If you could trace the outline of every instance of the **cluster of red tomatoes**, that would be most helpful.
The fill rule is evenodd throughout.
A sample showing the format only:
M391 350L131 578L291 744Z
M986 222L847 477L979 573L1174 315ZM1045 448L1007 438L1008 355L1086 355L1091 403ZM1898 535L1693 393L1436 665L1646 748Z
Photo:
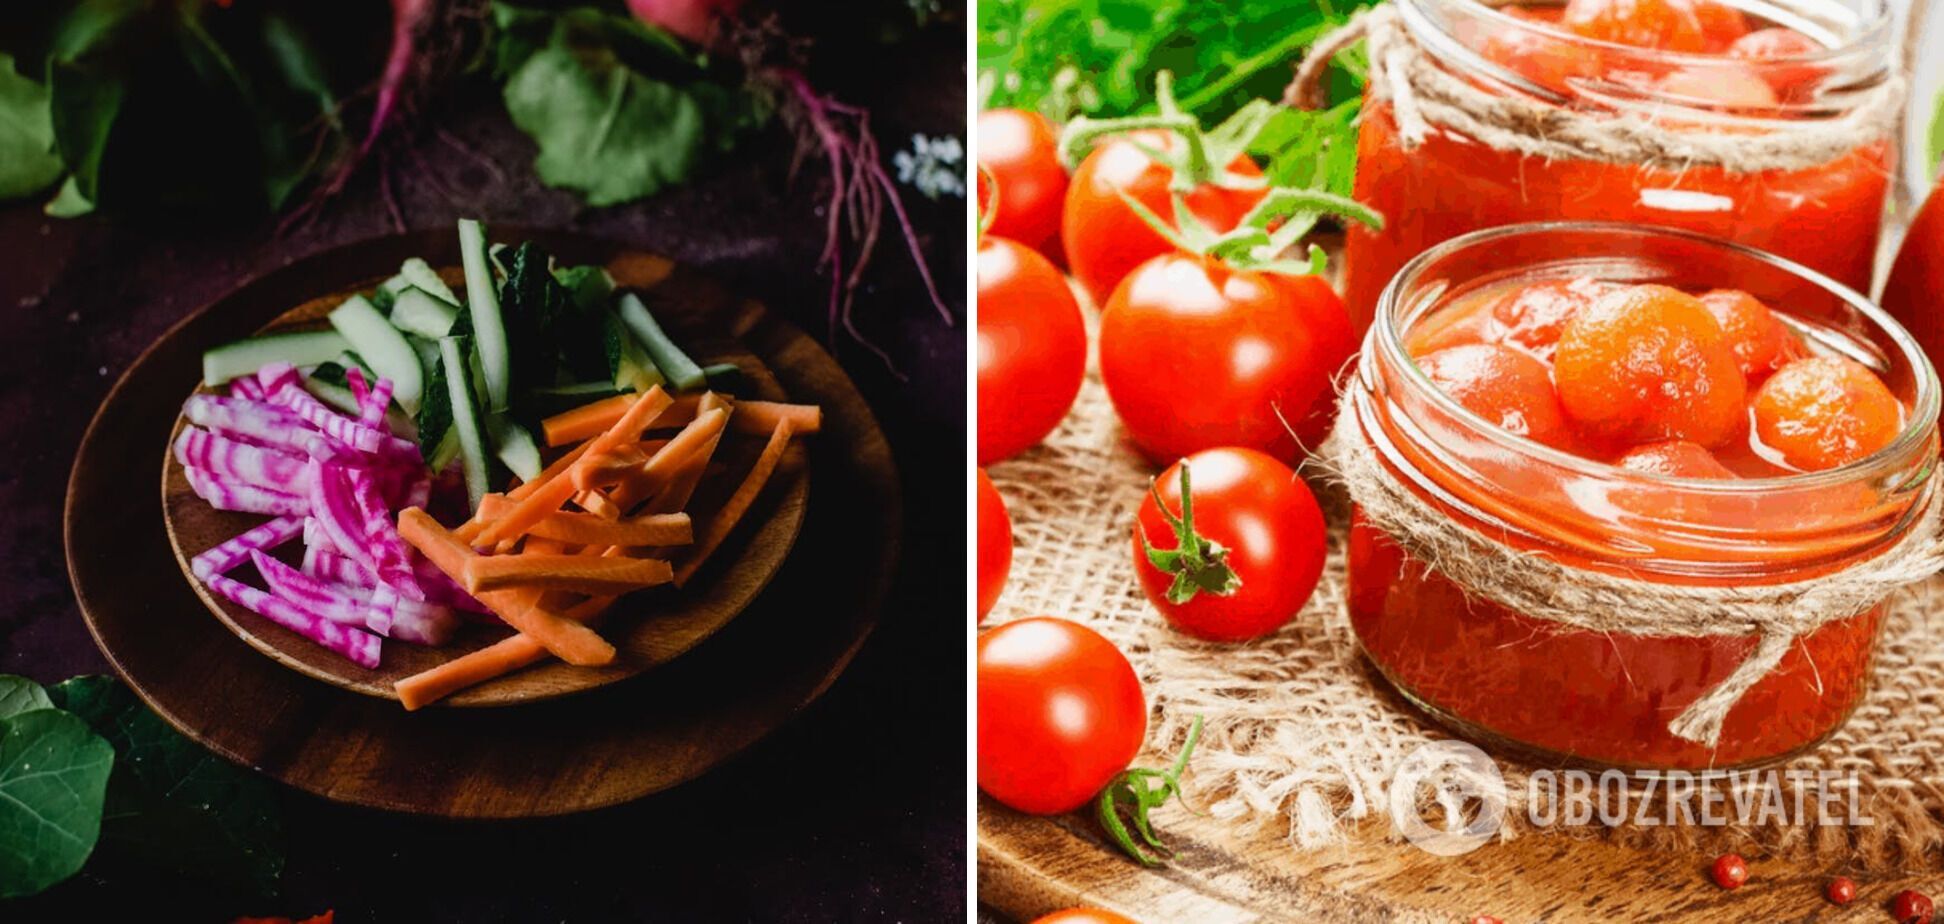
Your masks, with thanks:
M1082 302L1099 306L1099 372L1131 444L1162 470L1139 508L1129 548L1147 598L1181 631L1210 640L1242 641L1272 632L1296 616L1312 593L1323 568L1326 534L1319 505L1291 465L1324 437L1334 403L1334 377L1354 353L1356 341L1345 307L1324 280L1240 267L1175 245L1129 203L1174 222L1177 200L1210 230L1230 231L1263 199L1266 189L1214 183L1184 190L1172 167L1150 155L1187 143L1169 132L1145 131L1106 137L1068 175L1054 127L1035 113L995 109L979 118L980 198L987 222L978 250L978 462L995 464L1041 443L1069 413L1086 372L1088 337ZM1063 813L1084 804L1119 774L1142 748L1148 711L1139 679L1123 653L1092 629L1061 619L1031 617L986 630L977 643L979 787L1001 802L1028 813ZM977 474L978 616L982 621L1004 591L1012 558L1012 525L1003 499L982 469ZM1226 166L1228 176L1261 177L1258 166L1244 154Z

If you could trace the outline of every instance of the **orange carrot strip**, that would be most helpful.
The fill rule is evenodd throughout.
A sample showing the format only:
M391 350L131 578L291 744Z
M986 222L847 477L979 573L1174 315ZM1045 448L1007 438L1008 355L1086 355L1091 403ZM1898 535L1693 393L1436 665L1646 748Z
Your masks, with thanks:
M791 440L793 426L787 417L778 421L767 443L750 471L723 505L702 528L691 551L675 569L674 580L677 586L683 585L721 544L753 503L777 467Z
M753 400L739 400L734 404L738 411L731 425L734 432L751 435L766 436L772 432L777 422L783 419L790 419L796 435L815 434L821 430L822 414L819 406ZM679 426L701 412L679 402L662 418L656 422L658 426Z
M715 408L700 414L655 454L632 476L615 487L608 498L623 512L629 511L670 481L684 461L722 433L730 414L725 408Z
M624 479L644 465L649 457L633 444L627 444L599 454L588 454L585 458L585 463L574 467L572 473L575 485L581 491L588 491L614 484Z
M515 634L496 643L395 682L394 687L405 710L415 710L464 689L506 674L539 661L548 654L546 648L527 635ZM558 617L576 623L589 623L614 602L614 597L594 597L560 612Z
M650 501L646 512L650 514L669 514L685 509L706 472L708 465L721 441L722 433L718 432L708 443L682 462L679 470L671 475L668 486ZM702 401L702 405L708 405L711 399L722 400L711 391ZM730 427L735 425L735 411L731 409Z
M692 523L686 513L648 515L613 520L591 513L560 511L540 521L529 533L528 550L532 550L531 539L538 537L585 546L659 546L686 545L693 541Z
M591 594L615 594L664 583L672 579L672 569L665 560L618 557L592 557L579 555L524 553L524 554L469 558L464 565L464 585L475 595L515 587L567 590Z
M538 607L539 595L535 590L523 590L476 594L477 598L510 626L533 639L566 662L577 665L598 665L610 663L616 657L613 646L585 626L565 620ZM399 534L455 581L463 582L469 563L480 559L468 546L442 527L420 508L408 508L399 514Z
M577 462L587 452L588 444L582 444L557 459L542 470L533 481L523 483L506 494L507 499L514 501L522 500L537 490L537 486L557 477Z
M548 446L555 447L591 438L611 428L634 402L635 396L628 393L595 401L546 418L542 422L543 435Z
M588 455L598 454L626 442L638 440L642 431L672 403L669 397L658 385L634 401L620 419L588 443L586 453L563 472L546 481L536 478L534 490L483 531L474 542L483 546L494 546L507 539L523 534L531 525L562 506L576 494L571 473L586 461Z
M584 510L607 519L617 520L622 517L622 512L602 491L592 490L576 495L575 500Z

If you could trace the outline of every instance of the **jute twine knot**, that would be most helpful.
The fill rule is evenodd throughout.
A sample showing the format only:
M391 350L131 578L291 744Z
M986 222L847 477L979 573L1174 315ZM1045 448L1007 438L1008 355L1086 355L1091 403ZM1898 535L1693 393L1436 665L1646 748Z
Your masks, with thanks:
M1802 581L1748 586L1691 585L1645 580L1565 565L1542 553L1512 547L1454 519L1407 486L1383 462L1361 426L1354 399L1345 398L1333 432L1317 456L1328 475L1342 484L1364 518L1417 560L1459 586L1471 595L1536 620L1585 631L1655 637L1760 636L1757 646L1730 675L1690 705L1667 726L1674 736L1711 747L1717 743L1727 714L1753 686L1773 671L1796 640L1831 622L1852 618L1878 605L1894 590L1926 578L1944 567L1944 503L1939 502L1934 478L1927 480L1913 506L1913 523L1891 548L1837 571Z
M1586 110L1489 89L1446 70L1416 43L1395 5L1383 4L1357 13L1340 29L1318 40L1298 66L1283 102L1303 109L1323 106L1322 78L1332 57L1359 39L1368 39L1369 99L1391 101L1404 146L1415 149L1436 129L1451 130L1494 148L1549 159L1584 159L1678 170L1694 166L1713 166L1740 173L1805 169L1825 164L1870 143L1884 139L1893 131L1904 94L1904 78L1895 72L1873 85L1843 92L1849 94L1844 113L1829 118L1773 119L1760 122L1760 132L1725 131L1660 111Z

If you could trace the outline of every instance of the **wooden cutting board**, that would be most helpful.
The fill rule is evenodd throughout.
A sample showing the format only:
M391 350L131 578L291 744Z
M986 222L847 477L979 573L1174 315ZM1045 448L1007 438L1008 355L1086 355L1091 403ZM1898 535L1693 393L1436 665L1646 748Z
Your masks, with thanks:
M1025 923L1056 909L1083 905L1111 909L1145 924L1256 924L1260 922L1463 922L1488 913L1509 924L1588 922L1891 922L1886 903L1900 889L1915 888L1944 899L1944 872L1892 877L1855 875L1860 896L1844 909L1828 903L1821 893L1829 877L1843 871L1751 857L1751 882L1730 893L1707 878L1713 856L1630 849L1593 836L1537 835L1485 846L1458 858L1442 858L1388 835L1387 825L1366 824L1344 843L1300 852L1285 839L1280 824L1249 829L1170 805L1152 816L1177 858L1166 868L1142 868L1105 838L1089 812L1038 818L1011 811L981 794L978 812L979 901Z

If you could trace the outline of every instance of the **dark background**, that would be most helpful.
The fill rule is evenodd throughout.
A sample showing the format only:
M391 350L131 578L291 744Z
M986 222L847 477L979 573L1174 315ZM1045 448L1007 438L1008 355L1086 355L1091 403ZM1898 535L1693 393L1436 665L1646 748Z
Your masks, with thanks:
M0 920L226 920L241 914L303 915L335 908L339 921L949 921L965 917L965 367L965 202L955 198L933 203L902 190L958 325L947 327L928 305L900 239L885 239L855 310L860 324L910 378L900 381L868 352L838 337L835 352L873 405L898 457L908 512L902 568L876 633L826 696L778 734L700 780L629 806L556 821L450 824L354 809L286 792L287 867L280 899L252 903L135 870L90 870L30 902L0 903ZM78 616L61 551L61 507L72 456L95 407L124 368L173 322L252 276L301 256L393 230L372 162L315 222L279 235L269 219L211 221L192 216L45 219L36 201L0 207L0 416L10 457L0 474L0 669L46 681L108 669ZM532 177L532 145L509 124L490 86L448 97L429 118L489 164L426 131L388 142L391 184L410 228L450 228L456 217L584 231L649 248L709 272L822 336L827 280L815 273L822 237L818 164L790 182L790 140L777 129L701 180L634 205L593 211ZM964 37L955 24L870 54L820 54L812 78L839 97L869 105L886 157L917 131L965 137ZM153 477L145 466L155 447L130 447L131 477Z

